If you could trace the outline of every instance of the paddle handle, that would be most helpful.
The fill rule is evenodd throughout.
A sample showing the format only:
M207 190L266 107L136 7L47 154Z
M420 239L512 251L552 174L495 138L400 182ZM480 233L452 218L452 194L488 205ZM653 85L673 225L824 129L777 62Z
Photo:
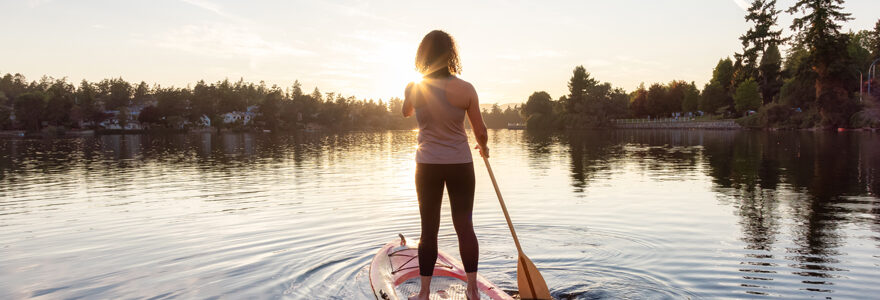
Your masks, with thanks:
M518 253L522 254L523 253L508 212L504 201L498 185L491 167L487 157L483 157L484 162L487 168L490 178L492 182L503 212L507 223L516 246Z

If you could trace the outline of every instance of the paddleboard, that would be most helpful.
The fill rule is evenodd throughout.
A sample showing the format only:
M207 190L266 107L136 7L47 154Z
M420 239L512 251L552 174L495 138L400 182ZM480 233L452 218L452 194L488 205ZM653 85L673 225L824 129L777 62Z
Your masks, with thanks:
M392 241L381 248L372 260L370 268L370 281L374 294L378 300L394 300L405 299L419 292L420 284L418 253L417 248L408 246L404 237L401 234L399 239ZM435 265L431 285L431 294L430 299L457 300L466 300L466 273L459 261L442 251L438 251L438 258ZM478 281L477 286L481 293L481 299L504 300L513 300L513 298L483 277L478 274Z

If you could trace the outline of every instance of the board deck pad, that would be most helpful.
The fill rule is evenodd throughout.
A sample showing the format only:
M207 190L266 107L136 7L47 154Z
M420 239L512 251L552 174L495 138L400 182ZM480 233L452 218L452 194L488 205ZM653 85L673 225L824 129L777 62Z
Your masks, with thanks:
M466 282L453 277L443 276L432 277L431 286L431 300L467 300L466 293ZM396 291L399 299L406 299L410 296L418 293L420 289L420 278L412 278L404 282L396 287ZM492 299L486 294L481 292L481 299Z

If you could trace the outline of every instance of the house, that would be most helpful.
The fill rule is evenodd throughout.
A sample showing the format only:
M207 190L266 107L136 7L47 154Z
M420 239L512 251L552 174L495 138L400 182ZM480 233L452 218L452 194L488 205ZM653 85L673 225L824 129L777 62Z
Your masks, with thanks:
M225 124L239 123L243 125L249 125L253 121L257 114L257 105L252 105L254 106L249 106L245 112L235 111L226 113L221 115Z
M106 129L119 130L140 130L145 129L138 120L140 114L145 107L150 105L144 104L140 105L133 105L125 108L125 113L120 110L106 110L103 112L111 117L99 123L98 125Z

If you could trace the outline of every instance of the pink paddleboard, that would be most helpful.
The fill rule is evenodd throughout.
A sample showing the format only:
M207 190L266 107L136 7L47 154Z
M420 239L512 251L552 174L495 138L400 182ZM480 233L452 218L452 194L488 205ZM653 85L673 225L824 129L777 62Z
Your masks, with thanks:
M419 266L417 249L406 244L405 240L401 234L400 238L387 244L379 250L372 262L370 268L370 282L376 299L383 300L393 300L404 299L417 293L420 288ZM431 289L431 299L456 300L466 300L466 274L460 262L442 251L438 251L438 260L434 267ZM478 287L481 292L481 299L514 299L483 277L478 275Z

